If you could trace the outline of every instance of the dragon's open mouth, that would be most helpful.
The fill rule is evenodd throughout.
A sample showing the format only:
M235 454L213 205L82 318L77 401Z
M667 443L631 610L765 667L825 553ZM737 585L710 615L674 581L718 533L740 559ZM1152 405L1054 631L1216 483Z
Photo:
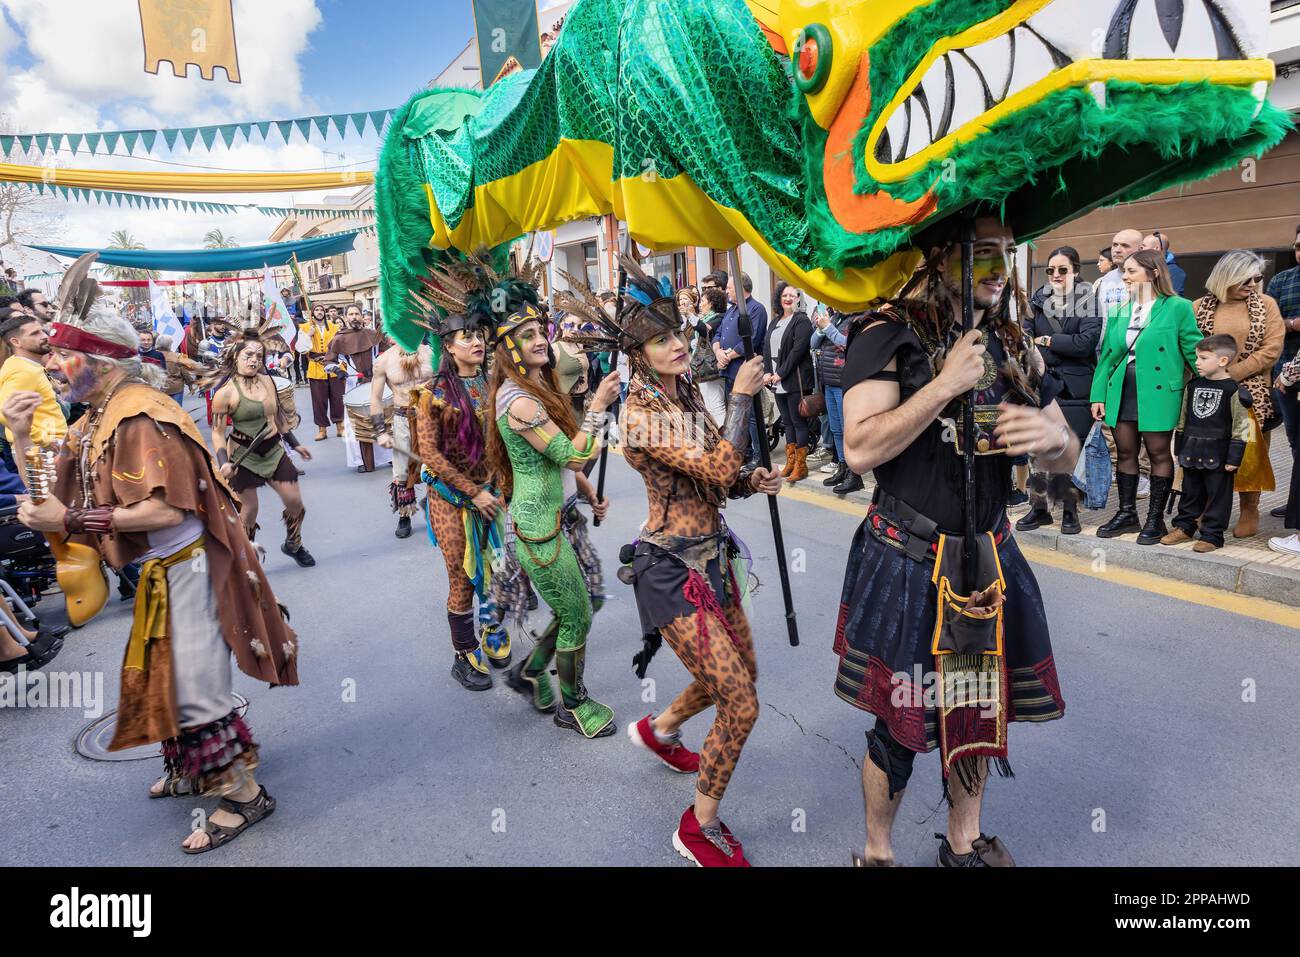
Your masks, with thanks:
M1241 61L1261 56L1262 44L1250 26L1268 22L1267 3L1257 0L1058 0L1050 4L1020 2L991 20L935 47L886 110L887 120L877 122L875 143L867 152L881 166L934 159L932 146L970 127L985 125L1015 107L1007 101L1035 87L1040 96L1066 85L1088 81L1084 61L1129 61L1136 81L1142 79L1139 68L1154 61ZM1110 62L1106 72L1110 79L1126 79L1125 70ZM1099 99L1105 96L1102 84L1093 88ZM990 27L1001 31L990 38ZM1206 79L1216 79L1208 68Z

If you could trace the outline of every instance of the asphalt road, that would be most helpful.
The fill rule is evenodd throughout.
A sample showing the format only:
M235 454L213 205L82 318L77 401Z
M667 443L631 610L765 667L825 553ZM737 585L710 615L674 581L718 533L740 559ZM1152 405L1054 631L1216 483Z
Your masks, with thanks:
M304 538L319 565L301 570L273 547L278 504L263 490L269 577L301 637L301 687L271 690L237 673L236 688L252 701L248 717L262 748L261 780L280 803L275 815L210 856L184 857L178 847L199 800L147 800L162 761L96 762L75 755L71 742L88 719L76 709L7 709L1 714L0 863L8 865L684 865L669 840L694 786L632 747L622 732L627 723L667 704L688 679L666 645L651 667L652 684L643 688L629 668L640 633L631 590L615 579L618 547L632 537L646 512L641 482L618 456L610 459L612 515L595 536L613 597L595 619L588 656L588 688L616 711L620 734L592 742L556 728L500 682L489 693L469 694L451 679L444 564L423 533L398 541L387 503L387 472L361 476L344 468L341 439L315 443L303 488L308 510ZM1067 712L1060 722L1011 728L1012 780L994 779L987 796L983 830L1002 837L1022 865L1272 865L1300 863L1296 746L1289 740L1300 681L1300 638L1292 629L1054 568L1040 568ZM859 770L870 718L833 696L832 633L853 517L806 502L781 501L803 645L788 646L765 503L753 498L728 508L729 522L751 547L763 586L753 600L763 711L729 788L722 814L756 865L844 865L863 839ZM943 824L936 754L921 757L894 833L900 863L930 865ZM113 707L131 609L114 601L103 615L69 638L57 669L103 672L107 707ZM698 747L712 717L708 711L685 726L686 743Z

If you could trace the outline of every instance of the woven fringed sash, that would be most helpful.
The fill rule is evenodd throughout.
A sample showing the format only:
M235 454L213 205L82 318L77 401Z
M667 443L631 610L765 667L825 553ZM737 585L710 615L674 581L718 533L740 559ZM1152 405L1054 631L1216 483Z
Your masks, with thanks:
M979 536L979 586L963 590L962 539L955 536L940 535L932 580L937 590L938 602L932 647L939 694L935 709L946 796L950 776L955 774L968 794L977 793L983 780L985 759L994 759L1001 774L1010 775L1007 759L1007 729L1010 695L1003 643L1003 597L1006 585L991 532ZM996 587L995 599L986 607L970 608L971 594Z

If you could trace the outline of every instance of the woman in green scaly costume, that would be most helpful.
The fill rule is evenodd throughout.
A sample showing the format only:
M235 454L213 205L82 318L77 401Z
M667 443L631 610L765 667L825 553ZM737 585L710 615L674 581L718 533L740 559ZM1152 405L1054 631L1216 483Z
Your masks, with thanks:
M558 390L541 311L527 303L497 324L495 358L489 386L497 418L497 429L488 429L488 458L509 494L516 555L530 581L555 614L555 626L546 630L529 656L511 669L507 680L511 687L530 697L535 708L544 713L554 712L554 723L590 738L609 736L616 731L613 710L587 695L583 679L587 638L593 611L576 554L561 530L564 495L562 469L578 471L597 454L604 413L620 393L618 373L607 375L595 393L579 430L569 398ZM546 671L555 657L560 684L560 698L557 702Z

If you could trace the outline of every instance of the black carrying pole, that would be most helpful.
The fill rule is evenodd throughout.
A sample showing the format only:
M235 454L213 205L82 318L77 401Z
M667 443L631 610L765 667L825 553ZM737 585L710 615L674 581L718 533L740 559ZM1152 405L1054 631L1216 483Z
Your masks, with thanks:
M604 430L605 440L602 446L598 467L597 488L597 501L603 501L604 495L608 455L608 427ZM615 307L616 313L615 324L621 329L624 298L626 293L627 273L620 256L617 295ZM611 361L611 371L616 370L619 359L619 352L617 349L610 353ZM608 411L617 419L620 402L616 401ZM593 527L599 527L601 523L600 517L593 517Z
M777 496L767 495L769 507L789 640L791 647L799 646L798 627L793 603ZM745 361L754 356L753 332L739 259L738 250L732 248L728 255L729 267L736 296L738 312L738 331L740 335ZM760 395L754 395L752 413L759 439L758 451L761 467L771 471L771 458L766 436L766 428Z
M975 392L972 388L963 407L962 433L964 456L964 532L962 557L965 592L972 595L978 587L978 557L976 529L977 490L975 468ZM974 219L969 217L963 222L961 243L962 263L962 336L975 329L973 289L975 228Z

